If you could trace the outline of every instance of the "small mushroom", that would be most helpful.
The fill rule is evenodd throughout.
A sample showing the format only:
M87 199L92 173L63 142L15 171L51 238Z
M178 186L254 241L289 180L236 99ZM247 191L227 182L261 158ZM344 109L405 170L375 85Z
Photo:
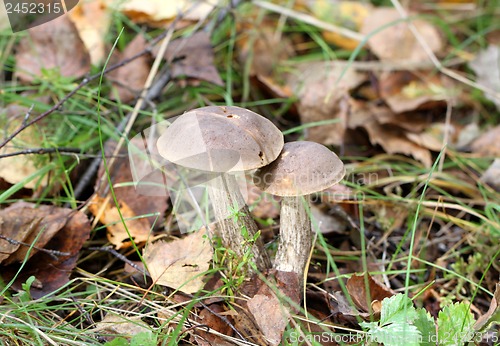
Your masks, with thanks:
M187 112L174 121L159 139L157 143L158 150L161 156L174 163L183 167L206 172L209 176L207 189L213 206L215 217L219 221L221 238L225 246L233 250L240 256L244 255L245 249L242 245L246 239L253 238L258 231L257 225L250 214L233 173L257 169L266 165L277 158L284 144L282 132L269 120L247 109L231 106L209 106ZM259 271L270 268L270 262L261 239L257 239L251 250ZM242 211L237 221L230 217L230 212L235 208ZM242 234L243 228L247 231L247 237Z
M310 208L310 194L321 191L339 182L345 176L345 169L341 160L330 150L324 146L314 142L298 141L285 144L283 150L278 158L270 164L257 170L254 176L254 182L260 189L273 195L282 196L280 223L280 235L277 253L275 259L274 268L281 271L296 272L301 278L304 273L312 243L311 221L309 216Z

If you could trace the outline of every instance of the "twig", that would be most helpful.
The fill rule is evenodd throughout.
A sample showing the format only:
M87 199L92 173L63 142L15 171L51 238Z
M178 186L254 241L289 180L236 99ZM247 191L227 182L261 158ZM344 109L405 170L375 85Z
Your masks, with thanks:
M111 246L106 246L108 247L89 247L88 250L92 251L96 251L107 252L118 258L120 260L126 263L135 269L143 274L145 274L145 270L134 263L128 259L128 258L117 251Z
M58 147L60 148L31 148L15 152L13 152L5 154L0 154L0 159L10 157L22 155L27 155L36 154L40 155L44 154L57 153L65 154L65 153L69 154L73 154L77 153L78 154L82 153L82 149L76 148Z
M54 260L58 260L58 256L70 256L71 254L72 253L57 251L59 250L53 250L41 248L36 246L32 246L32 244L30 244L12 239L0 234L0 239L2 239L8 242L13 245L20 245L28 247L31 247L36 250L46 253L51 256Z

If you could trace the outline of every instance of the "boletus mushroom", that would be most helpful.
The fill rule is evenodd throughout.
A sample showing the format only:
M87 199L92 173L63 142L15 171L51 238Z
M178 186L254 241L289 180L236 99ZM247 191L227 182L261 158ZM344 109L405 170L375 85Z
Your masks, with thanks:
M270 164L257 170L254 175L254 184L265 192L282 197L280 219L280 234L277 252L273 268L282 271L296 272L302 278L311 248L312 240L311 221L309 216L310 194L318 192L338 183L345 175L344 165L337 155L323 145L314 142L302 141L286 143L279 157Z
M178 117L159 138L157 145L160 155L171 162L183 167L206 172L209 177L207 189L219 228L220 235L225 246L235 251L239 257L245 254L244 241L253 238L258 231L257 225L251 216L239 189L239 185L232 173L253 170L269 164L277 158L284 145L283 135L273 123L264 117L247 109L231 106L210 106L191 110ZM270 268L270 260L259 237L250 249L258 269L262 270ZM231 217L231 210L240 210L237 220Z

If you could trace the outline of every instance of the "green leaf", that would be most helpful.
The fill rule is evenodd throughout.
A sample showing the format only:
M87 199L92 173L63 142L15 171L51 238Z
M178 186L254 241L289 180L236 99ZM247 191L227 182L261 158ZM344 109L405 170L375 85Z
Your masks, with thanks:
M118 337L110 341L105 343L104 346L129 346L129 343L127 339L122 337Z
M445 307L439 312L438 319L438 339L440 345L458 345L470 340L473 335L472 327L475 321L468 305L462 302Z
M436 328L434 320L432 317L424 308L417 309L417 318L413 322L413 323L421 333L422 337L420 345L425 346L430 345L435 346L437 338L436 335Z
M411 323L417 316L412 300L403 294L398 294L389 298L385 298L382 302L380 325L383 326L390 323Z
M381 343L386 346L398 346L402 345L407 346L420 346L421 335L417 327L404 322L395 322L381 327L368 323L359 323L364 327L370 328L367 332L367 340L371 343L375 342L377 343Z
M132 339L131 338L130 346L156 346L157 344L157 336L151 332L141 332L135 335L134 335Z

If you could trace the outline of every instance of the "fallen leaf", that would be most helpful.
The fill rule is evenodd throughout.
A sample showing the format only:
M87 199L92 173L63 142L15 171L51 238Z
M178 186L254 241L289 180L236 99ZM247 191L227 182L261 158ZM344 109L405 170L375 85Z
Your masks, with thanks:
M89 205L89 209L107 229L107 237L110 243L116 247L116 249L127 248L132 245L131 237L136 244L144 243L149 239L151 231L151 227L147 219L143 218L137 218L136 213L123 201L119 201L119 206L117 207L111 198L101 197L96 195ZM125 226L121 220L120 214L124 218Z
M344 234L347 229L346 221L329 214L321 208L315 205L311 205L311 218L313 229L314 231L318 231L323 234L335 233L338 234Z
M232 318L226 310L219 304L212 304L208 306L205 304L208 308L203 308L199 314L197 321L208 328L209 331L205 331L201 328L197 328L192 331L194 332L191 336L191 340L196 342L197 345L206 346L218 345L219 346L230 346L235 345L225 340L220 336L209 332L211 330L215 330L223 335L229 336L233 336L233 331L227 322L223 321L219 316L223 316L229 323L233 323Z
M15 74L18 78L25 82L32 82L38 77L42 77L42 69L56 69L60 72L61 76L78 78L83 76L90 71L90 56L75 26L67 16L63 16L44 24L28 30L28 35L20 41L16 54L16 64L17 68Z
M353 274L348 280L346 284L347 289L353 301L357 306L359 308L366 312L370 312L371 310L372 302L377 301L381 301L385 298L389 298L395 294L393 291L374 280L372 276L368 274L362 275ZM367 302L368 297L372 300ZM366 292L368 288L369 292Z
M253 216L260 219L269 219L267 218L276 219L279 215L279 197L264 193L253 184L247 184L248 198L246 202L249 206L249 210L250 209Z
M500 283L497 283L495 289L494 296L491 301L490 306L488 310L485 314L478 318L473 328L477 331L483 330L493 323L500 324Z
M176 39L170 43L165 53L164 58L168 61L172 63L171 72L173 78L184 76L201 80L204 80L217 85L223 86L224 84L214 64L214 55L212 46L210 40L209 34L203 31L199 31L188 37ZM154 56L158 54L158 49L153 51Z
M28 245L22 245L18 243L9 243L6 239L0 238L0 263L6 264L17 263L30 258L37 253L37 249L32 249L27 259L26 256L30 250L29 246L36 240L34 246L38 248L43 248L58 231L63 228L67 221L68 217L73 210L43 205L38 207L34 204L23 202L17 202L0 211L0 215L1 235L17 242L23 242Z
M396 9L387 7L378 7L371 12L366 18L361 30L362 34L369 36L368 45L372 52L381 60L392 62L397 62L406 64L424 62L429 61L427 54L409 28L409 25L403 21L389 26L381 30L380 29L390 23L401 19L400 15ZM413 19L412 23L434 53L441 51L443 47L443 43L440 35L437 29L431 24L421 19Z
M342 145L344 137L344 133L347 126L347 117L349 112L350 102L349 91L360 84L366 79L365 75L358 72L347 64L340 62L308 62L295 65L293 73L289 75L287 84L290 85L298 99L298 109L302 124L328 120L339 121L332 124L325 124L307 129L306 134L307 139L327 145Z
M257 294L247 302L248 309L255 319L267 342L271 345L278 345L281 343L282 335L288 323L288 315L277 297L273 294L266 295L262 294Z
M500 157L500 141L497 139L500 138L500 125L495 127L484 133L478 138L471 143L471 148L474 153L479 154L483 156L494 157Z
M150 70L149 58L146 54L115 70L109 73L108 76L112 81L118 95L118 99L123 103L129 103L138 97L143 89ZM146 49L148 43L142 35L138 34L127 46L120 56L120 60L124 60L133 56ZM112 97L116 96L112 92Z
M33 254L19 274L19 264L15 263L2 268L1 272L4 280L10 280L16 276L13 288L17 290L21 289L23 283L31 276L35 276L38 284L31 287L31 296L36 299L51 293L68 282L72 271L76 264L81 248L90 235L90 223L86 215L79 211L51 206L41 206L23 202L19 202L3 211L12 208L10 212L19 212L18 217L27 218L35 212L42 214L38 225L43 225L44 234L52 227L58 227L63 224L45 245L37 243L35 245L52 252L51 254L33 249ZM4 241L0 238L0 244ZM57 221L52 223L53 218Z
M413 156L417 160L423 163L426 167L430 167L432 163L432 157L429 150L413 142L406 137L405 133L402 129L395 126L388 126L379 124L376 113L380 112L384 113L388 111L387 108L378 106L371 104L365 104L358 102L351 103L351 111L349 115L348 124L349 128L354 129L358 127L364 128L368 134L369 140L373 145L378 144L389 154L400 153Z
M324 21L338 26L339 27L346 28L356 32L359 32L366 17L369 16L373 8L372 4L355 1L337 1L322 0L318 1L309 1L308 4L314 16ZM360 41L346 37L340 34L332 32L324 31L322 34L326 41L348 50L353 50L359 45Z
M141 317L133 316L123 316L118 314L112 313L107 313L101 321L95 324L94 328L90 329L93 333L98 333L98 335L106 337L106 335L109 335L109 340L115 339L116 335L131 337L138 334L142 332L146 332L150 333L151 329L148 324L142 321Z
M500 99L498 96L500 93L500 46L496 45L489 45L488 48L479 52L475 59L469 63L470 68L474 71L477 77L477 82L482 85L496 91L496 96L486 92L485 96L495 104L498 110L500 110Z
M11 157L1 158L0 173L0 177L12 184L17 184L23 182L26 178L40 170L35 165L30 155L20 155ZM14 104L7 106L4 110L0 110L0 136L3 138L14 131L23 123L25 116L28 112L28 108ZM0 149L0 154L7 154L17 152L22 148L37 147L42 140L42 136L38 134L35 127L29 127L14 138L12 142ZM39 179L34 179L24 183L24 188L33 189L40 183Z
M379 78L380 95L389 106L395 113L400 113L420 109L428 109L446 105L445 101L454 102L458 93L456 89L452 84L450 80L446 79L440 75L433 72L426 72L420 71L417 73L406 71L384 72Z
M98 65L102 63L106 57L105 38L111 23L111 14L106 8L105 0L94 0L92 1L82 1L71 11L67 13L78 30L80 36L86 47L90 55L92 65Z
M148 270L154 282L157 284L170 287L186 293L193 293L199 291L204 286L203 277L203 273L208 270L213 251L210 241L206 235L207 233L203 227L201 230L188 234L186 237L168 242L162 241L147 245L144 251L144 259L147 265Z

